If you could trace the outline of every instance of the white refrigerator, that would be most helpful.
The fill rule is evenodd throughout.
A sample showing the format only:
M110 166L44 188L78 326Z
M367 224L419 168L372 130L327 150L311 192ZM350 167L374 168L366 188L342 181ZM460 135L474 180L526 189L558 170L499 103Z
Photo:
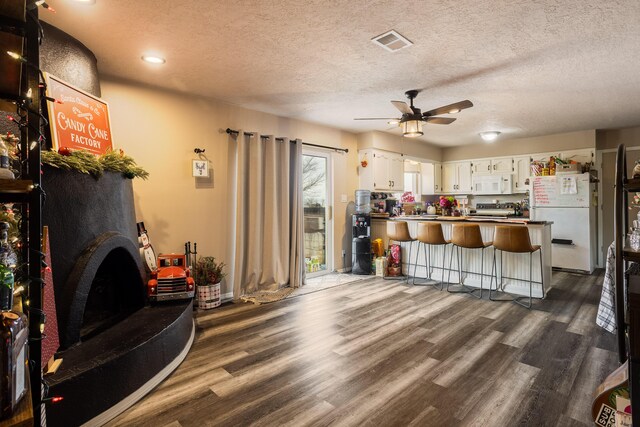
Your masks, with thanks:
M536 176L531 178L530 197L530 216L532 220L554 222L551 226L552 242L552 249L551 258L553 267L567 270L592 273L596 265L597 231L597 223L595 201L595 185L590 182L590 173L579 174L548 176Z

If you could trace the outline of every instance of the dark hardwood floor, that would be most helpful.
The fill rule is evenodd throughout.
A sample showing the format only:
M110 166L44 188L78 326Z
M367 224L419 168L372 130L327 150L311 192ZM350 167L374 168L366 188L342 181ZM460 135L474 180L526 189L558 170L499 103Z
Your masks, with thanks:
M266 305L232 304L198 314L196 340L189 355L177 370L145 398L108 424L114 426L190 427L195 426L306 426L342 425L401 426L592 426L590 415L591 399L595 388L616 366L615 337L595 325L603 273L588 276L556 272L547 298L528 310L515 304L480 300L464 295L376 279L356 282Z

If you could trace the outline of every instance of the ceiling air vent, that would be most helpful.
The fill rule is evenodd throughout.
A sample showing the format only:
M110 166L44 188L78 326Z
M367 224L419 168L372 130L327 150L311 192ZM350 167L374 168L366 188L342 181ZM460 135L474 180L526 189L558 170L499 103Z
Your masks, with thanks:
M397 51L403 48L411 46L413 43L403 36L394 30L392 30L375 37L371 41L387 50L392 52Z

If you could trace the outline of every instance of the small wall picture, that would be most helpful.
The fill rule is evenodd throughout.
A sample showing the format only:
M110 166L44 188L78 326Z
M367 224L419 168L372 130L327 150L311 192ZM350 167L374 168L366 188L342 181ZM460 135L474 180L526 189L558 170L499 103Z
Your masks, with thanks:
M193 169L192 173L194 177L198 177L207 178L209 177L209 162L206 160L193 160Z

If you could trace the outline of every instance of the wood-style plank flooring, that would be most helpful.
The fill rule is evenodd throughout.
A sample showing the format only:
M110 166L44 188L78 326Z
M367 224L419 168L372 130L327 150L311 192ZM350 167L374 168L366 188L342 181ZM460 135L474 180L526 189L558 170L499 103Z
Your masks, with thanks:
M591 425L590 408L593 389L616 367L615 338L594 324L603 279L601 272L590 276L554 272L553 285L546 300L536 302L532 311L511 303L494 302L376 278L348 284L266 305L232 304L197 314L196 342L182 365L149 395L108 424L114 426L190 427L195 426L346 426L359 425L382 426L586 426Z

